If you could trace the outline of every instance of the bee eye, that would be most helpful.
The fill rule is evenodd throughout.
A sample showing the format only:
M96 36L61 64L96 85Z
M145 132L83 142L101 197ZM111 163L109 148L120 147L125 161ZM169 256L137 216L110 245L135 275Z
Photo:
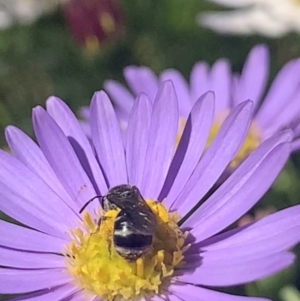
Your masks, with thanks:
M133 196L133 195L132 191L125 191L123 195L123 196L128 198L129 197Z
M117 206L110 202L109 198L106 196L102 198L101 202L102 208L105 210L103 211L107 211L112 210L117 208Z

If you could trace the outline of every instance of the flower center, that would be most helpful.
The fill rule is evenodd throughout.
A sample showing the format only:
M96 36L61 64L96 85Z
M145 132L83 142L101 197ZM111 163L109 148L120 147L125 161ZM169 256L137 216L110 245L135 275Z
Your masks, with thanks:
M86 211L83 215L83 223L82 227L72 230L72 242L67 245L67 249L65 253L67 270L73 277L77 285L86 291L89 296L98 296L102 299L111 301L115 298L119 298L125 300L130 300L144 296L145 294L158 293L160 286L165 278L169 278L173 273L175 268L181 264L184 257L183 253L188 249L188 245L184 246L187 233L182 232L177 225L179 218L178 213L168 213L163 205L152 200L145 201L154 214L156 219L156 229L153 237L153 241L149 251L135 261L128 261L118 254L113 246L114 224L116 217L120 211L119 209L106 211L101 219L101 224L93 220Z

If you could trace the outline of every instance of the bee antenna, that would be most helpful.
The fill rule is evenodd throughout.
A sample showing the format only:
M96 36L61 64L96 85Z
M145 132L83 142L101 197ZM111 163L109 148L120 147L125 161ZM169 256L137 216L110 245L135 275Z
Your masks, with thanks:
M98 198L98 199L102 199L102 196L100 195L98 196L96 196L91 199L88 201L87 202L80 210L79 213L81 214L86 207L93 201Z

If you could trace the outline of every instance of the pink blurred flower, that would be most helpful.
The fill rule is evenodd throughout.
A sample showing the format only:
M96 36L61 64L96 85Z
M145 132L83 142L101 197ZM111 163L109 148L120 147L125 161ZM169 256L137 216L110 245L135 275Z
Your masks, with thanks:
M66 21L70 31L75 40L86 48L88 52L93 53L98 52L103 42L113 40L121 35L124 30L123 14L121 8L116 1L112 0L70 0L65 6L63 10Z

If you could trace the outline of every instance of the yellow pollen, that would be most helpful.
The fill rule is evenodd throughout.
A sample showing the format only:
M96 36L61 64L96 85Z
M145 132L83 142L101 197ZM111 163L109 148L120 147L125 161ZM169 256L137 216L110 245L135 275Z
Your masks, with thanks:
M98 218L94 220L86 211L83 215L83 221L82 228L76 228L71 231L71 236L72 240L67 246L65 254L67 271L73 277L75 284L85 291L88 296L97 296L101 299L111 301L115 298L118 300L136 300L146 295L157 294L162 283L173 275L175 269L179 267L183 262L185 252L189 246L185 244L185 240L188 234L181 231L178 226L179 217L177 213L169 213L162 204L151 200L146 200L147 204L155 215L156 219L156 228L153 238L152 245L146 253L135 261L129 261L125 259L116 252L113 243L113 232L115 219L120 210L111 210L104 213L98 226Z
M84 212L83 215L83 219L84 223L87 228L88 229L92 229L90 230L95 231L96 226L94 222L91 218L91 217L88 212ZM82 231L80 229L76 229L76 232L80 233L81 236ZM75 233L78 238L81 239L81 237L78 237L77 233Z
M163 262L164 258L164 251L162 250L160 250L157 254L158 263L156 264L161 264Z
M252 151L258 147L261 141L258 127L253 121L243 143L235 157L231 162L229 166L233 168L237 167ZM223 121L228 114L223 114L221 118L216 118L211 128L208 139L207 138L206 149L210 146L215 137L219 131ZM178 130L176 138L175 145L177 147L181 138L186 122L182 117L179 122Z

